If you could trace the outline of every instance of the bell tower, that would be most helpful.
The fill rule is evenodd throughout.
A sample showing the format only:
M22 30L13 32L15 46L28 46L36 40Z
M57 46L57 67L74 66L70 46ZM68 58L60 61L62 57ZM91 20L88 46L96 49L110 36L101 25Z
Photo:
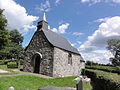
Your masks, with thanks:
M41 29L45 30L43 29L48 30L48 21L47 23L45 12L44 14L41 21L39 21L37 26L37 30Z

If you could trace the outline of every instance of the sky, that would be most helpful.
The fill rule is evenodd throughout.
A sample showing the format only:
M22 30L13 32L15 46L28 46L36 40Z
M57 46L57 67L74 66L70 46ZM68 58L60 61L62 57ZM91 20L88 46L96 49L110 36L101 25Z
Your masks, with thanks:
M45 11L46 15L47 21L49 25L49 29L66 38L71 44L73 46L77 48L84 59L85 61L89 60L94 62L106 64L109 63L109 58L113 55L106 49L107 45L107 40L113 38L120 38L120 0L0 0L0 8L5 10L3 14L4 14L8 21L8 25L7 28L11 30L13 29L17 29L24 36L23 47L27 46L31 39L36 29L37 22L41 20L42 16Z

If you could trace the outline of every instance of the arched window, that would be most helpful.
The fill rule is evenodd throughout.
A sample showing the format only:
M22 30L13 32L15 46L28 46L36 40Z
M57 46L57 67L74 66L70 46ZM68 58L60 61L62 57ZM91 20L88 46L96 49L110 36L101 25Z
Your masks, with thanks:
M72 65L72 54L70 53L68 53L68 64Z

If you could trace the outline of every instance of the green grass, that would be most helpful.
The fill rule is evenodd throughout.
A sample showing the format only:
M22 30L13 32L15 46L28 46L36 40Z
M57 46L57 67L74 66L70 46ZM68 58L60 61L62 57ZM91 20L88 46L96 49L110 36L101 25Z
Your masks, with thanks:
M73 80L77 77L68 77L62 78L46 79L34 76L28 75L22 75L20 76L4 77L0 77L0 90L7 90L10 86L14 86L15 88L15 90L38 90L38 88L41 88L47 86L51 86L66 87L71 87L75 88L76 86L76 82ZM91 87L87 84L82 84L85 86L84 89L85 90L90 90L89 88Z
M7 65L0 65L0 69L9 70L12 68L7 68ZM23 65L20 65L18 69L23 69ZM17 69L16 67L15 69Z
M83 90L92 90L92 86L88 83L83 83Z
M34 76L29 76L31 75L24 76L24 75L22 76L7 77L0 77L0 90L7 90L10 86L14 86L15 88L15 90L28 90L26 89L33 90L38 90L36 89L41 88L47 86L52 86L67 87L75 87L75 81L73 80L75 77L58 78L52 79L46 79Z
M10 72L6 73L0 73L0 75L9 75L18 74L18 73L13 71L13 69L7 68L7 65L0 65L0 69L2 69Z
M21 65L20 64L19 69L23 69L23 65Z
M14 75L19 73L16 72L10 72L6 73L0 73L0 75Z
M46 79L34 76L28 75L21 75L19 76L4 77L0 77L0 90L9 90L7 89L11 86L14 86L15 88L15 90L38 90L36 89L41 88L47 86L51 86L66 87L71 87L75 88L76 86L76 82L73 80L77 77L68 77L62 78ZM14 69L11 69L7 68L7 65L0 65L0 69L6 70L11 72L9 73L0 73L0 75L11 75L16 74L18 73L11 71ZM91 90L91 85L86 83L83 83L83 90ZM23 65L22 65L18 68L23 68Z
M3 70L8 69L7 66L8 65L0 65L0 69L5 69Z

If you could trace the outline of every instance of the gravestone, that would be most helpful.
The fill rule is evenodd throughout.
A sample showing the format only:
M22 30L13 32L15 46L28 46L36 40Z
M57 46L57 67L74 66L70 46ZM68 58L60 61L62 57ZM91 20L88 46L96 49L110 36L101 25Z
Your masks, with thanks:
M81 79L77 82L76 86L77 90L83 90L83 88L82 85L83 87L82 83L82 79Z
M75 80L77 84L76 85L77 90L83 90L83 86L82 81L83 78L82 77L78 77L73 80Z
M48 86L43 88L37 89L40 90L77 90L74 88L70 88L58 87L52 86Z

